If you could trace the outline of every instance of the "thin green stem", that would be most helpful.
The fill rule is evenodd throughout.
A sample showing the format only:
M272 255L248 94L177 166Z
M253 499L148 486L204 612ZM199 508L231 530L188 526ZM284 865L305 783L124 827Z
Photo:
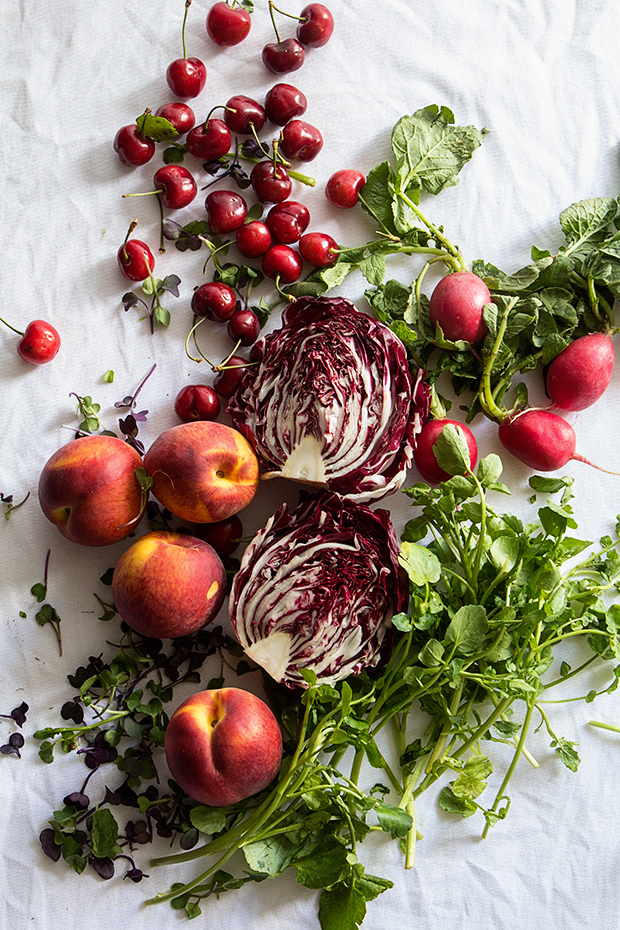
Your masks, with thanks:
M442 243L449 255L445 261L455 270L466 270L466 265L463 256L456 246L451 243L438 227L430 222L415 203L403 191L398 191L397 195L427 227L435 239Z

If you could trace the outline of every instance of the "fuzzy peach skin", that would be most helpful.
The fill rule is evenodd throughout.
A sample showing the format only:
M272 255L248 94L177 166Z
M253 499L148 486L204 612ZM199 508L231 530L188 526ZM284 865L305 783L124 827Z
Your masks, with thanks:
M197 523L210 523L225 519L243 509L253 498L258 487L259 475L258 461L250 444L240 432L226 425L208 421L194 421L173 426L162 433L145 453L143 464L152 481L152 493L163 506L182 519Z
M166 729L165 752L169 769L174 779L187 794L198 802L217 807L229 805L258 793L270 784L278 772L282 756L282 739L278 722L267 704L251 692L236 688L199 691L181 704L173 714Z
M146 499L134 472L143 465L139 453L128 443L115 437L102 435L91 435L72 440L54 453L43 467L38 484L38 497L43 513L68 540L87 546L105 546L121 541L133 531L143 516Z
M194 633L214 619L224 601L226 585L225 569L215 550L206 542L190 535L165 531L152 531L139 538L122 554L115 567L112 582L112 594L115 605L122 619L136 632L152 638L176 638Z

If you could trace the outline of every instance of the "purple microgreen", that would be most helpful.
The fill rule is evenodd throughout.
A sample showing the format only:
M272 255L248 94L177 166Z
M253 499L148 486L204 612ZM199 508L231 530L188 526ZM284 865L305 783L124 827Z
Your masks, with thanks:
M30 490L20 502L16 503L13 502L13 495L5 495L0 492L0 502L5 505L5 511L4 515L6 520L9 520L13 511L23 506L30 496Z
M8 714L0 714L0 717L6 719L11 719L21 728L26 720L26 716L30 706L26 702L22 702L22 704L15 708Z
M5 755L14 754L19 758L21 758L21 754L19 750L23 747L25 741L23 735L19 733L13 733L9 738L8 743L0 746L0 753Z

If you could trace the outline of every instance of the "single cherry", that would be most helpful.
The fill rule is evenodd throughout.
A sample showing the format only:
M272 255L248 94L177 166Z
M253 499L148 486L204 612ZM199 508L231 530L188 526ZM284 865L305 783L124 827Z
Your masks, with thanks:
M247 216L247 203L241 195L232 190L214 190L205 198L205 207L207 214L207 222L212 233L217 234L235 232L244 224Z
M236 233L236 240L237 246L242 255L247 258L255 258L263 255L272 244L272 235L268 226L260 220L254 220L241 226Z
M162 204L169 209L179 209L188 205L193 201L197 193L197 185L193 176L184 166L175 164L161 166L156 172L153 179L155 188L159 192Z
M248 12L239 6L231 6L222 0L213 5L207 14L206 23L206 29L209 36L214 43L221 47L231 47L238 44L246 38L251 28L251 18Z
M45 364L53 359L60 349L61 341L58 331L49 322L39 319L31 321L27 326L25 331L19 330L0 317L1 322L21 337L17 344L17 352L24 361L34 365L40 365Z
M205 317L211 320L222 322L228 321L235 313L237 309L237 297L234 290L228 285L222 282L211 281L200 286L194 291L191 301L191 309L196 316Z
M203 421L215 421L219 415L221 408L220 398L212 387L202 384L188 385L179 391L174 403L175 413L182 422Z
M279 203L289 198L292 189L292 182L287 170L282 164L275 164L271 159L257 163L252 170L250 176L251 184L258 199L264 203Z
M265 45L262 52L262 59L266 68L273 73L280 74L290 73L295 71L302 67L305 59L305 54L304 47L300 42L293 38L288 38L281 41Z
M298 39L303 45L315 48L324 46L329 40L333 32L334 24L333 16L327 7L319 3L310 3L302 9L299 17L300 21L296 33Z
M276 204L271 208L266 218L266 223L274 239L278 242L288 244L297 242L308 227L310 220L310 213L307 207L299 202L287 200Z
M230 398L240 384L248 364L247 359L236 355L232 355L215 377L213 386L219 396L227 399Z
M304 235L300 238L298 247L301 255L304 260L317 267L327 267L335 263L338 258L338 244L333 238L327 234L319 232L312 232Z
M311 161L318 155L323 146L323 138L319 130L307 122L297 119L292 119L283 127L280 143L280 149L286 158L295 159L302 161Z
M188 152L195 157L205 161L214 161L226 155L230 149L232 138L230 129L222 119L208 117L206 121L195 127L188 132L185 142Z
M283 126L292 119L301 115L307 110L307 98L303 93L292 85L284 83L277 83L267 93L265 99L265 110L270 121L277 125Z
M156 111L155 115L167 119L173 126L176 131L179 135L184 135L190 131L195 125L195 118L194 111L187 104L179 102L174 102L160 106Z
M232 316L228 322L227 331L232 340L246 347L253 345L258 338L260 331L260 322L256 314L250 309L240 309Z
M221 558L227 558L237 549L243 536L243 525L238 515L236 514L224 520L206 524L200 524L192 527L192 533L212 546Z
M124 241L117 253L117 260L119 268L124 277L133 281L142 281L151 276L155 265L155 259L148 245L141 240L129 238L138 223L135 219L130 225Z
M286 284L292 283L298 279L302 272L303 264L300 254L286 244L275 244L264 255L262 261L262 271L268 277Z
M266 111L256 100L245 95L238 94L231 97L225 105L224 119L231 132L242 135L248 135L260 132L266 123Z
M166 79L169 87L174 95L183 98L196 98L205 87L207 76L207 68L200 59L193 57L176 59L168 67L166 73Z
M136 124L123 126L116 134L113 146L122 164L131 167L137 167L147 163L153 156L155 152L155 142L151 138L140 133Z
M342 169L331 175L326 184L325 193L328 200L332 205L342 209L348 209L354 207L358 200L358 195L365 185L365 176L355 169Z

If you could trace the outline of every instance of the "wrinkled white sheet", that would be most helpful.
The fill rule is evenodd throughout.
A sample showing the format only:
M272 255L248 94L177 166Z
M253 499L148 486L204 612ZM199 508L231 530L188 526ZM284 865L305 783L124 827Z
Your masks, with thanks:
M65 678L112 634L99 622L93 594L99 576L124 549L79 550L61 538L39 511L35 491L41 464L71 435L63 425L75 426L73 392L94 396L105 424L116 425L115 401L132 392L154 362L158 365L141 396L150 416L141 434L147 443L175 420L171 402L182 385L208 374L184 356L191 289L201 281L203 253L181 255L172 248L157 258L158 274L178 273L183 282L169 329L150 336L146 325L119 303L126 286L115 267L115 253L133 216L139 217L139 235L158 247L158 212L153 199L123 200L121 194L150 188L153 163L134 173L122 167L111 148L116 129L171 98L163 75L169 62L181 54L182 0L55 0L2 0L0 38L2 134L0 167L2 316L19 329L38 316L51 320L62 334L63 348L54 363L36 370L18 359L10 330L0 333L0 493L32 498L7 521L0 519L0 714L25 700L30 704L22 758L0 757L1 927L13 930L111 930L177 926L182 919L165 905L146 910L143 898L169 886L170 875L153 869L144 884L77 874L44 858L37 837L52 812L80 782L81 767L67 756L46 767L38 758L32 729L56 721L60 706L72 693ZM559 210L582 197L618 194L620 178L620 8L615 0L437 0L433 4L392 0L331 0L337 28L329 45L308 55L304 69L286 79L308 94L307 119L322 129L326 147L309 169L318 179L314 191L294 190L312 211L313 224L349 244L364 242L374 232L364 216L330 210L321 191L332 170L350 165L365 172L388 154L389 131L400 116L432 103L449 105L458 120L491 130L457 185L427 205L427 211L461 247L469 262L480 257L510 271L526 263L531 245L557 247ZM540 769L521 763L513 780L510 816L479 841L480 821L450 819L439 811L432 790L419 802L420 841L414 870L405 874L394 842L367 843L362 855L369 872L393 879L396 887L370 904L364 926L371 930L400 926L429 930L454 926L491 930L579 926L591 930L616 927L620 908L618 817L619 736L587 727L592 717L620 724L620 701L617 692L590 705L578 701L553 708L557 733L578 742L583 764L575 775L559 763L542 731L530 739ZM208 84L195 106L199 118L237 91L261 98L275 80L262 66L259 50L273 35L265 1L258 0L250 39L234 50L215 50L203 31L208 0L193 0L187 31L188 52L206 60ZM291 875L205 904L203 926L280 930L317 927L317 895L297 885ZM583 532L592 539L612 530L620 500L618 479L576 463L564 471L575 476L575 510ZM576 418L580 453L611 469L619 468L618 371L605 400ZM31 584L41 580L47 548L51 553L48 597L63 618L64 655L60 658L52 630L36 626ZM263 490L245 517L247 530L257 528L282 499L295 500L295 490L276 482ZM506 462L515 510L526 512L528 470ZM481 452L499 451L493 428L483 425L478 433ZM361 302L365 282L354 276L339 292ZM406 500L389 500L399 527L407 516ZM409 282L414 266L393 262L393 274ZM217 336L211 349L216 357L228 343ZM0 743L14 728L0 718ZM116 372L113 385L101 381L108 368ZM200 218L202 196L189 211ZM604 684L595 672L588 687Z

